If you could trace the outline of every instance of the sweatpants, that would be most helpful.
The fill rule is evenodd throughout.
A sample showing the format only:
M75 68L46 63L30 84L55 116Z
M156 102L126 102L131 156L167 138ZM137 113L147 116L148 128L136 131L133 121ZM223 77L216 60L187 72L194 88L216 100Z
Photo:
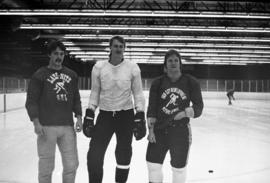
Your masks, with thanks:
M74 130L73 126L44 126L43 131L44 129L44 135L38 136L37 141L37 147L39 159L38 174L39 183L52 183L52 174L54 169L55 163L55 157L56 145L58 146L61 154L62 159L63 171L62 176L63 178L62 183L74 183L77 169L79 164L78 158L77 145L77 140L76 133Z

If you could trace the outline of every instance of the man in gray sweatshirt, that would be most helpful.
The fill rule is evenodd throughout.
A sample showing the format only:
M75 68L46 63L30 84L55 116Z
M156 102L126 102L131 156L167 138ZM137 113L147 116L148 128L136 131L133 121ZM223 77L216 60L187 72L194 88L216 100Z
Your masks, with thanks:
M80 97L78 86L78 78L76 73L62 65L65 53L65 47L61 41L53 41L48 44L48 50L49 62L48 66L42 67L35 72L30 81L27 93L26 108L29 116L34 125L35 132L37 135L37 147L39 159L38 174L39 183L51 183L52 174L54 167L56 144L58 145L62 157L63 167L63 183L74 183L77 168L79 163L78 159L76 135L75 131L79 132L82 128L82 121L81 117L82 113ZM76 127L74 130L73 111L77 118Z

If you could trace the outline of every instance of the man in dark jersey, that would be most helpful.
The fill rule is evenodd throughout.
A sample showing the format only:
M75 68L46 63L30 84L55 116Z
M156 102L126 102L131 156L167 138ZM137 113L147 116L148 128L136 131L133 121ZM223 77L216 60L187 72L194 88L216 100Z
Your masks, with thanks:
M39 159L38 174L39 183L51 183L52 174L54 167L56 144L58 145L62 157L63 169L63 183L74 183L77 168L79 163L78 159L76 135L75 131L79 132L82 128L82 121L81 117L82 113L80 97L78 86L78 78L75 72L63 66L62 65L65 53L65 47L61 41L53 41L48 44L48 49L49 63L47 67L42 67L35 72L30 81L27 93L26 108L29 116L34 125L35 132L37 135L37 147ZM76 129L74 129L73 112L77 118Z
M184 183L186 180L186 168L190 145L191 143L191 133L189 121L189 118L197 118L202 114L203 106L203 102L199 83L193 76L181 73L182 66L180 54L175 50L170 50L165 54L164 67L165 74L161 77L153 81L150 89L149 98L149 102L147 114L147 121L149 129L149 133L148 138L149 142L146 157L149 175L149 182L154 183L160 183L163 181L162 166L164 159L169 150L171 156L172 176L172 183ZM192 106L189 105L192 101Z

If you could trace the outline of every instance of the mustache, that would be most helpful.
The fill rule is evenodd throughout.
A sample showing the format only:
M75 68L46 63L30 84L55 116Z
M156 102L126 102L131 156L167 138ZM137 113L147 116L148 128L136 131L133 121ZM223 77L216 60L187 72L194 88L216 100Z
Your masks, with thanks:
M62 62L62 59L57 59L54 61L58 62Z

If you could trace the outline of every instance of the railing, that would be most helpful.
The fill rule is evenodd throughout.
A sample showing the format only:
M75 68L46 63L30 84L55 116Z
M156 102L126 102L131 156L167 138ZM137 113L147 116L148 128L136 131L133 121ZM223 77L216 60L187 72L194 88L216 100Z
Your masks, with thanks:
M212 80L199 80L200 82L201 87L203 91L226 91L233 88L237 91L242 92L270 92L270 80L214 80L210 79Z
M0 77L0 93L15 93L26 92L28 85L29 81L30 80L21 78L7 77Z
M200 84L202 91L223 91L223 92L233 88L235 88L236 91L243 92L270 92L270 80L224 80L204 79L199 79ZM150 87L153 80L151 79L143 79L143 87L145 90L149 90Z
M248 99L261 99L266 100L264 99L270 100L270 80L226 80L200 79L200 84L205 98L212 98L216 99L223 98L227 99L223 92L227 91L228 89L235 88L237 92L237 98ZM6 77L0 77L0 113L15 109L24 107L26 97L25 93L27 89L29 83L29 79L14 78ZM79 77L79 88L81 93L86 92L88 97L90 92L85 90L90 90L91 86L91 79L87 77ZM153 80L154 79L142 79L143 88L146 93L149 89Z
M227 91L228 89L235 88L236 91L243 92L270 92L270 79L262 80L225 80L203 79L199 79L200 84L202 91ZM29 79L16 78L8 77L0 77L0 93L13 93L26 92L29 83ZM89 90L91 87L91 79L88 77L80 77L79 80L79 88L82 90ZM149 90L153 79L142 79L143 89L145 90Z

